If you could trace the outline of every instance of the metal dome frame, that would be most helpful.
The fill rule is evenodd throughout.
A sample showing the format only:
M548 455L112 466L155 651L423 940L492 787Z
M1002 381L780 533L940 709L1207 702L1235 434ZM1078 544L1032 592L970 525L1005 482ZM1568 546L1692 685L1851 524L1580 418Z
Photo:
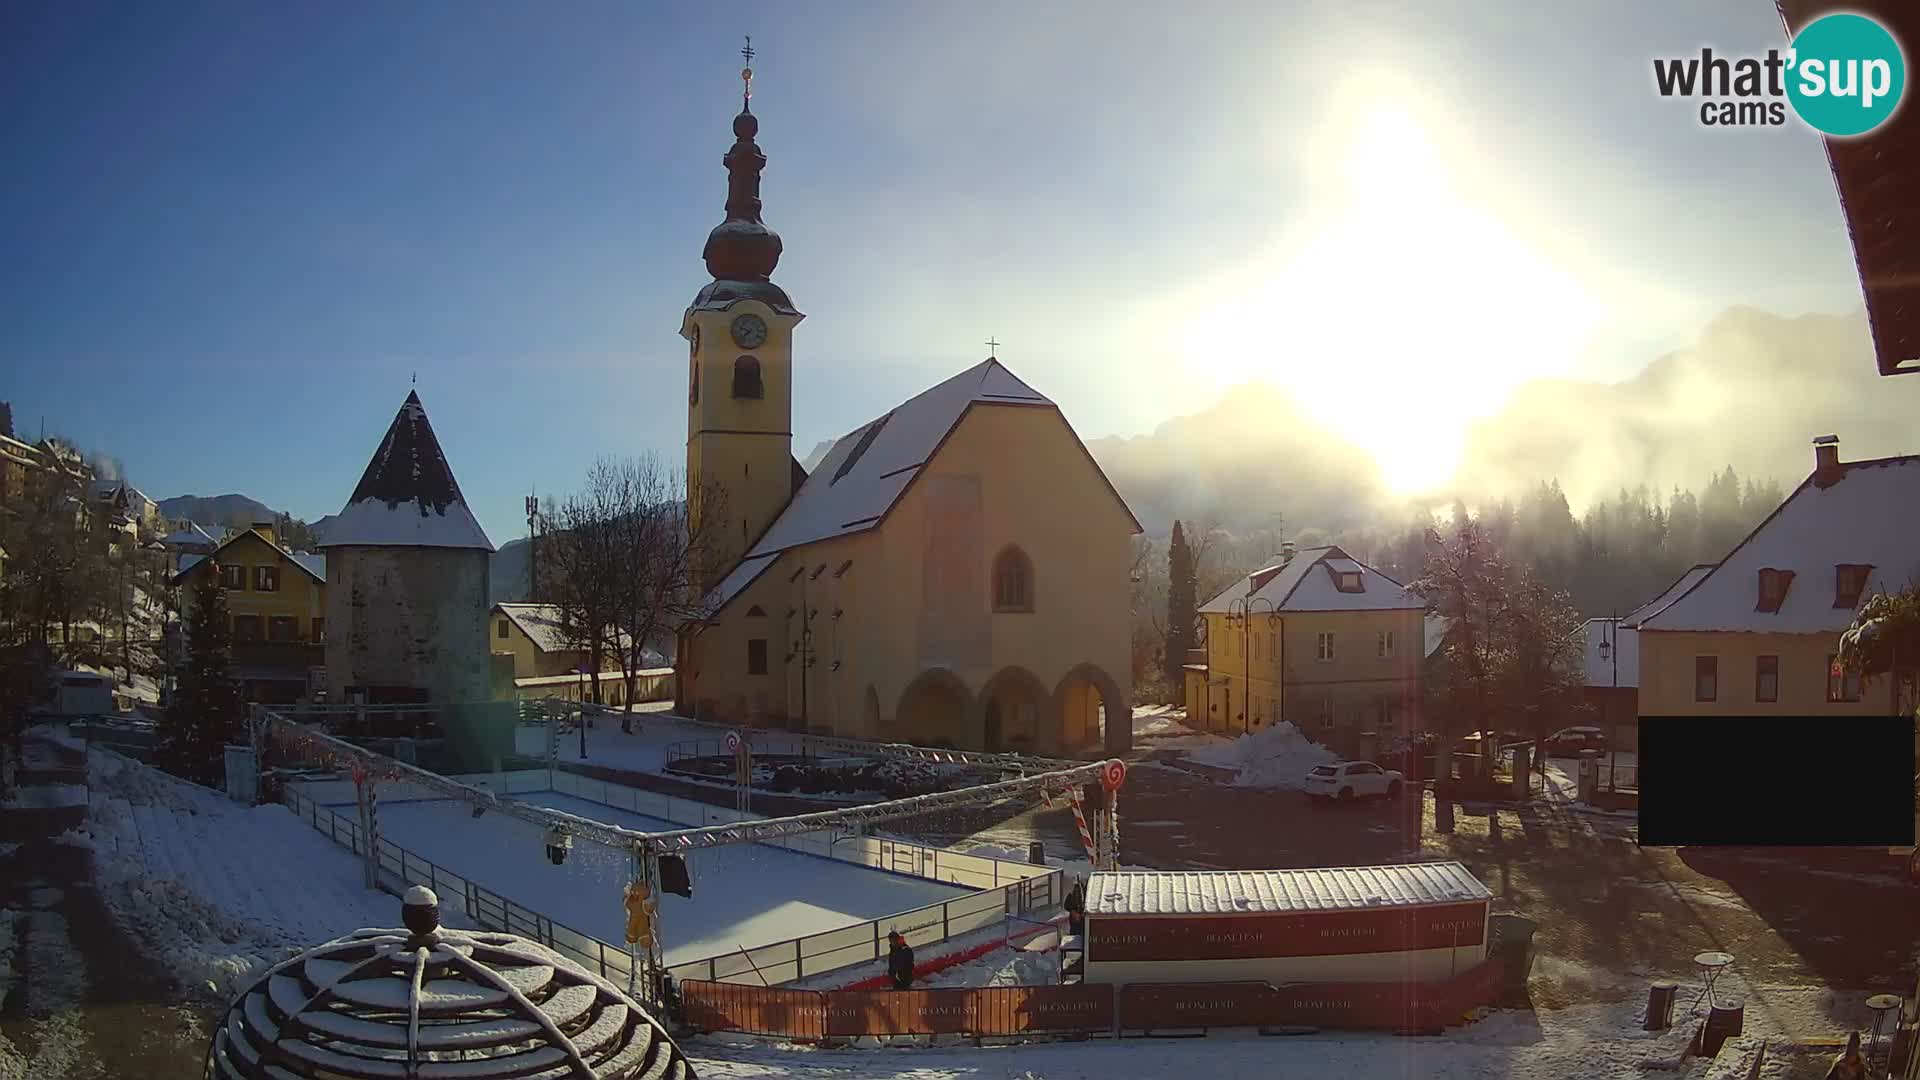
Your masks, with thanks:
M483 1080L511 1077L547 1080L692 1080L695 1072L666 1029L641 1006L610 983L535 942L511 934L439 930L436 907L422 922L427 932L365 928L275 965L233 1001L209 1045L205 1073L208 1080Z

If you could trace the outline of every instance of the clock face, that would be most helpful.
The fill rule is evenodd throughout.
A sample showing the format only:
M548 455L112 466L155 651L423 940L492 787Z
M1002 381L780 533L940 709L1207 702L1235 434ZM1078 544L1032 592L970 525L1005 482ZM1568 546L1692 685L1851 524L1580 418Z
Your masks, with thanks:
M733 340L740 348L751 349L756 348L765 343L768 335L768 329L764 321L756 315L747 314L734 318L730 328Z

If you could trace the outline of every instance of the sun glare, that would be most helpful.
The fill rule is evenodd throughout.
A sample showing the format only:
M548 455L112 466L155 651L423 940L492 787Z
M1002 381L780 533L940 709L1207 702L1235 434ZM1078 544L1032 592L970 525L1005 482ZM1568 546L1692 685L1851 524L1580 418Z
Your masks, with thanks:
M1304 241L1283 252L1257 285L1184 326L1179 345L1191 372L1224 387L1259 379L1287 387L1311 418L1372 454L1393 491L1414 494L1445 484L1459 465L1468 424L1499 409L1512 389L1528 378L1568 373L1604 315L1602 307L1571 273L1544 257L1482 205L1500 194L1486 191L1471 198L1457 189L1429 129L1407 108L1380 104L1344 132L1344 146L1334 159L1344 204L1306 232ZM1251 348L1243 333L1250 317L1260 317L1273 331Z

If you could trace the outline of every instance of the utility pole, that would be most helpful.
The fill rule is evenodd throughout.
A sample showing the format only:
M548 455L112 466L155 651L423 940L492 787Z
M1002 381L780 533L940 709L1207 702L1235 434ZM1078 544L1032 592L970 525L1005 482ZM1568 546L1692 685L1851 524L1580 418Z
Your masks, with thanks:
M539 603L537 563L538 559L537 542L538 501L537 494L531 493L524 498L525 513L528 526L529 548L528 575L528 601Z

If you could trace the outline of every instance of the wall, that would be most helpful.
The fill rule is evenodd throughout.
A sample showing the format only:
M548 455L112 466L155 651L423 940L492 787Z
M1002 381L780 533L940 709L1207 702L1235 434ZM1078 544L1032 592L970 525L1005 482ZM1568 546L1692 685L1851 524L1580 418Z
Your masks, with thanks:
M699 353L690 355L690 379L693 365L698 365L699 400L688 405L689 494L698 495L709 484L720 484L726 490L725 527L712 532L717 540L716 566L731 567L788 503L792 493L791 418L792 336L800 317L779 315L762 302L746 300L718 312L690 312L684 319L683 334L699 329ZM732 394L734 360L747 354L760 362L763 398L735 399ZM767 324L768 338L758 349L746 350L735 345L729 329L734 319L751 313Z
M1284 612L1275 623L1257 611L1249 628L1218 614L1207 614L1209 677L1228 681L1210 688L1192 672L1188 681L1189 716L1204 716L1206 730L1236 735L1284 719L1317 739L1345 742L1370 729L1384 736L1418 726L1419 678L1424 649L1424 613L1412 609L1350 612ZM1334 633L1334 659L1324 662L1318 659L1318 633ZM1378 634L1388 631L1394 634L1394 656L1378 656Z
M401 547L338 547L329 549L328 638L325 651L330 699L344 703L348 686L394 686L426 689L433 703L465 703L489 700L489 553L480 550Z
M1838 634L1797 635L1741 633L1705 633L1641 630L1639 640L1639 716L1728 715L1891 715L1893 680L1884 676L1864 682L1861 701L1849 703L1827 702L1828 656L1837 651ZM1704 655L1718 656L1718 693L1715 702L1694 701L1695 657ZM1755 701L1756 660L1761 655L1779 656L1778 702L1766 703Z
M1086 664L1104 676L1124 713L1130 693L1129 590L1131 521L1054 409L978 405L959 423L924 475L914 482L880 528L786 552L728 607L723 617L688 644L682 675L701 718L764 715L772 722L801 715L800 666L785 660L800 626L788 610L815 609L816 664L806 673L806 714L814 729L857 736L908 739L944 737L944 727L925 716L903 722L899 709L907 688L930 667L945 668L972 699L991 681L1040 698L1040 752L1067 750L1058 718L1068 698L1084 708ZM924 577L929 517L940 517L941 492L971 488L978 482L977 561L970 601L986 634L979 640L925 625ZM992 560L1007 543L1018 543L1034 566L1034 612L990 613L989 579ZM977 748L984 739L985 702L969 699L955 744ZM746 675L748 639L768 639L768 675ZM869 689L877 706L871 720L865 707ZM842 578L832 576L849 559L853 565ZM757 604L766 616L746 615ZM804 567L799 583L788 579Z

